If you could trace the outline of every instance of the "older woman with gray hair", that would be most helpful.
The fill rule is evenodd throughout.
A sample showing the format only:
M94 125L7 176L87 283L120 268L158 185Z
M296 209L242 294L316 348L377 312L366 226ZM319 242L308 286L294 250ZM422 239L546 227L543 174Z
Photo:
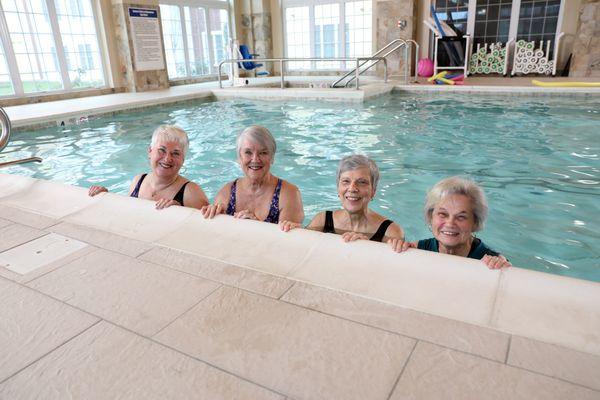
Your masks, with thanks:
M343 208L335 211L325 211L316 215L307 227L308 229L331 233L340 234L345 242L360 240L367 240L385 242L391 239L403 240L404 232L399 225L379 214L369 209L369 204L375 195L379 178L379 170L374 161L363 155L349 155L340 161L337 172L337 191ZM288 231L299 226L299 224L284 222L281 230Z
M161 209L176 205L190 207L199 209L209 203L207 198L200 186L178 174L183 164L189 147L189 140L185 131L177 126L169 125L162 125L155 129L152 136L151 143L148 149L148 156L152 173L146 173L135 176L129 188L130 197L133 197L156 201L156 208ZM95 185L90 187L88 192L89 196L94 196L100 193L109 191L106 187Z
M304 217L301 195L299 189L294 185L271 174L270 170L275 158L276 146L275 140L267 128L257 125L253 125L243 130L237 137L237 157L244 176L226 184L216 195L213 205L203 207L202 212L205 218L212 218L218 214L225 213L241 219L251 219L273 223L277 223L281 220L301 222Z
M490 269L494 269L511 266L510 262L503 256L486 246L480 239L475 237L474 233L483 229L488 211L488 205L482 188L473 181L456 176L444 179L432 187L427 194L424 209L425 219L435 237L414 242L403 242L399 240L390 241L390 245L398 252L413 248L477 259L481 259Z

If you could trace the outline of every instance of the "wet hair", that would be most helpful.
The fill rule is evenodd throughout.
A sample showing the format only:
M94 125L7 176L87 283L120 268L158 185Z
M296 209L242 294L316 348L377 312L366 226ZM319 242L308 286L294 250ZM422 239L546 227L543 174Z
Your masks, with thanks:
M273 162L276 150L276 144L275 140L270 131L266 128L262 126L258 125L251 125L244 129L238 136L236 142L238 158L241 151L241 147L243 139L247 139L251 141L259 144L267 149Z
M151 147L153 148L157 145L159 141L170 142L176 142L182 147L182 151L184 156L186 155L189 148L189 140L187 135L185 131L179 127L172 125L162 125L157 127L153 133L151 143Z
M363 155L358 155L354 155L346 156L340 162L337 171L337 181L339 184L341 174L347 171L355 170L361 168L368 168L370 172L371 182L374 193L376 190L379 179L379 169L374 161L367 157Z
M424 208L425 220L429 226L432 219L433 211L440 202L449 196L454 195L464 195L470 199L474 217L474 232L482 230L484 227L488 212L488 204L484 193L481 187L474 181L457 176L454 176L443 179L432 187L427 194Z

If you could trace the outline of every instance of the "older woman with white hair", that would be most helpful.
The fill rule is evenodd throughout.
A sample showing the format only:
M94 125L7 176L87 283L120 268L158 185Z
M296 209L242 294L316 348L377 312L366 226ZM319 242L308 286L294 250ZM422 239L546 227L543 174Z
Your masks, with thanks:
M183 164L189 147L189 140L186 132L177 126L163 125L157 128L152 135L151 144L148 150L151 172L138 175L134 177L129 189L130 196L133 197L156 201L156 208L161 209L175 205L200 209L209 203L207 198L200 186L178 174ZM93 196L109 190L105 187L94 185L89 188L88 195Z
M237 137L237 157L244 176L226 184L217 194L212 205L204 207L202 211L205 218L212 218L218 214L225 213L236 218L257 220L277 224L281 220L301 222L304 217L301 195L299 189L294 185L273 175L270 171L275 159L276 143L268 128L256 125L252 125L243 130Z
M385 242L391 239L403 240L404 232L399 225L379 214L369 209L369 204L375 195L379 178L379 170L374 161L363 155L351 155L345 157L340 161L337 172L337 189L342 208L334 211L325 211L316 215L306 228L309 229L329 233L341 234L343 240L347 242L358 240L367 240ZM299 224L286 221L282 223L282 230L287 231L299 227Z
M490 269L494 269L511 266L510 262L503 256L486 246L474 233L483 229L487 217L488 207L486 198L481 187L473 181L456 176L444 179L432 187L427 194L424 209L425 219L435 237L414 242L403 242L399 240L389 241L394 250L400 252L412 247L424 250L482 260Z

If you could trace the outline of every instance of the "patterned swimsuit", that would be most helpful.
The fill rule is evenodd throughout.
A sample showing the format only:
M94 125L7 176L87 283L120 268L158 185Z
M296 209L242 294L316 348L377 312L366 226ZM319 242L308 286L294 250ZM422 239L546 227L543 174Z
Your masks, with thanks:
M278 178L278 180L271 202L268 215L264 221L277 224L279 221L280 210L279 209L279 200L280 192L282 184L282 180ZM230 197L227 209L226 214L233 216L235 212L236 208L236 198L237 178L233 183L231 188Z

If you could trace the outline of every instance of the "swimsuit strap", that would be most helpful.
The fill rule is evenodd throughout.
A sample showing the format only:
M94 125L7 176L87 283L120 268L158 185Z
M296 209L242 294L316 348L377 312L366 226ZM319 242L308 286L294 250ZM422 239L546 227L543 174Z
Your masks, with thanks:
M236 192L237 178L232 184L230 192L230 196L228 206L226 212L227 215L229 215L233 216L235 212L236 206Z
M329 210L325 211L325 223L322 231L325 233L335 233L334 223L333 218L333 212Z
M141 185L143 181L147 175L145 172L144 174L142 174L133 190L130 195L130 197L138 198Z
M278 178L278 180L271 202L268 215L264 221L272 223L279 223L279 216L280 212L279 207L279 200L280 192L282 185L282 180Z
M184 198L184 194L186 186L191 182L189 181L188 181L184 183L180 189L176 194L173 199L174 200L178 202L181 206L184 206L183 200Z
M387 228L394 222L388 219L388 220L383 221L380 225L378 229L375 233L370 239L372 241L376 241L381 242L383 239Z

